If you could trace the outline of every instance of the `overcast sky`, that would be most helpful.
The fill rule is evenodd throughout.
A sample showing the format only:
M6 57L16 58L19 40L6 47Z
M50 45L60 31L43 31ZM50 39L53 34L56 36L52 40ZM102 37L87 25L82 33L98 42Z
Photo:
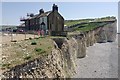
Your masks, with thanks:
M48 2L3 2L2 5L2 24L6 24L19 25L20 23L20 17L22 17L26 16L27 13L32 13L37 14L39 10L39 9L43 8L46 11L48 11L52 9L52 7L53 3L57 4L59 9L59 11L64 18L68 20L71 19L75 19L90 18L94 18L108 16L116 16L117 18L117 12L118 8L117 4L119 3L115 2L73 2L75 3L71 2L50 2L52 3Z

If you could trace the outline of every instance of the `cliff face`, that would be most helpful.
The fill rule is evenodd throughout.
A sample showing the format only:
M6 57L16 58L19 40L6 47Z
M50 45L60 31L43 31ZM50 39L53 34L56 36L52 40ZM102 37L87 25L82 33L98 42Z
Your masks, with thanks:
M20 65L18 65L14 67L8 71L4 72L3 75L4 78L61 78L59 77L65 78L69 77L75 74L76 70L75 71L76 63L76 59L79 58L84 58L86 55L86 47L87 47L91 46L97 42L100 43L111 42L115 41L116 31L116 22L110 22L110 23L106 25L95 29L91 31L86 32L78 34L79 35L74 35L70 38L55 38L53 39L54 43L54 49L52 49L51 53L35 59Z
M76 58L75 54L72 53L76 53L75 49L73 48L76 47L76 42L71 44L74 40L71 39L69 42L67 39L61 39L64 43L62 44L61 49L57 47L59 46L55 43L54 44L55 47L54 48L49 55L45 55L41 57L37 58L33 60L20 65L18 65L14 67L8 71L7 71L3 73L4 77L11 78L55 78L53 77L57 78L62 77L62 78L69 77L75 72L74 68L75 64L74 65L75 61L74 61ZM60 40L59 38L58 41ZM70 47L71 46L73 47Z

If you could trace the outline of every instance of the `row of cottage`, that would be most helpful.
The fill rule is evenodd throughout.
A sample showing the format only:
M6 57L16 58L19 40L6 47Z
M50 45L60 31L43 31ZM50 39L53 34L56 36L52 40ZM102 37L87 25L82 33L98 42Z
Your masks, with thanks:
M27 18L21 18L20 21L24 21L25 26L24 26L26 31L29 31L36 30L34 31L43 30L50 35L56 35L57 34L58 35L62 33L63 31L64 33L64 19L60 14L58 11L58 6L54 4L53 3L52 10L50 11L44 12L44 10L42 9L39 10L39 14L33 15L35 14L27 14Z

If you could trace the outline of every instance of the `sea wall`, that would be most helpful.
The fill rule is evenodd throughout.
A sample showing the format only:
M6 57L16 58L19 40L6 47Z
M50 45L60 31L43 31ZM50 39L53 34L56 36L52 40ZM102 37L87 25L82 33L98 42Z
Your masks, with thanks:
M19 78L69 78L76 73L76 68L75 68L77 64L76 61L77 58L84 58L86 55L86 47L88 47L94 45L96 43L100 43L111 42L115 41L117 29L116 31L116 21L114 21L104 26L96 28L96 29L82 33L81 33L74 35L73 35L69 38L55 38L53 39L54 43L54 47L51 52L47 55L44 55L33 60L32 60L20 65L18 65L3 73L3 78L10 78L14 79Z

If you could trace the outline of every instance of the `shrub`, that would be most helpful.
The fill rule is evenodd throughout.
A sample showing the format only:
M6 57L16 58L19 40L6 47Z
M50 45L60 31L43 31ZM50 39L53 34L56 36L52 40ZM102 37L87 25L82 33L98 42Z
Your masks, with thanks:
M11 42L18 42L15 40L11 40Z
M41 53L47 53L45 52L47 51L43 50L39 53L43 54Z
M36 51L38 55L45 53L46 53L46 51L41 49L42 48L35 48L35 52Z
M42 54L47 52L43 50L42 50L36 54L38 55Z
M37 43L35 41L30 44L32 45L36 45Z
M2 64L2 68L6 68L4 67L8 68L10 67L10 66L9 62L8 64Z
M30 40L32 40L31 36L29 39Z
M42 51L42 49L40 48L35 48L35 51L38 52Z
M50 46L47 48L50 49L52 47Z
M27 56L23 59L28 60L32 57L31 56Z
M1 67L1 70L5 70L5 68Z

